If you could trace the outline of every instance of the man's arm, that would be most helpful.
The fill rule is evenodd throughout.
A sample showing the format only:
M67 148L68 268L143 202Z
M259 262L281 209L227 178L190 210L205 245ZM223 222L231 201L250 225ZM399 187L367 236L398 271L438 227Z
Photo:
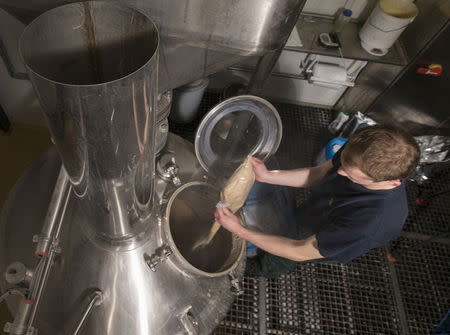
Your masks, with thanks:
M308 187L312 186L320 181L332 167L332 162L328 161L316 167L303 168L292 170L276 170L268 171L263 162L251 156L250 160L253 166L255 172L256 180L264 183L288 186L297 187Z
M304 261L323 258L317 247L317 241L314 235L304 240L296 240L278 236L265 234L247 229L241 225L238 218L227 208L218 208L215 215L217 221L226 229L240 237L254 244L258 247L274 255L296 261Z

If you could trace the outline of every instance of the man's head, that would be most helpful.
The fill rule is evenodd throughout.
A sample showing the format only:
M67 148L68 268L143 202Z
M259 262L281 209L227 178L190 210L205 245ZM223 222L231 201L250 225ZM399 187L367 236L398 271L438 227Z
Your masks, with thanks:
M398 186L403 178L407 177L414 169L418 163L420 156L420 151L418 146L414 139L407 133L401 129L387 126L374 126L361 129L354 133L349 139L341 155L341 160L342 166L338 173L349 178L356 183L360 184L369 188L386 188Z

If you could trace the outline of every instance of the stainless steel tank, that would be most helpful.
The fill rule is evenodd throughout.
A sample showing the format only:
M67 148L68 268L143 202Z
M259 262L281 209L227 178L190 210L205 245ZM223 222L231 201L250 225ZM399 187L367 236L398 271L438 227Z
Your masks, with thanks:
M20 49L28 72L42 107L56 148L45 154L18 182L4 207L0 227L0 270L7 273L7 282L2 280L2 289L24 296L16 300L7 300L15 321L5 326L5 332L12 334L198 334L209 334L225 315L235 295L241 292L240 282L245 262L244 242L222 229L208 248L192 250L194 243L206 233L213 220L214 207L218 200L221 183L249 153L265 159L275 152L281 140L281 123L275 109L263 99L251 96L236 97L218 105L205 117L197 132L195 147L179 137L168 133L165 125L171 93L157 94L159 36L157 26L142 12L115 2L96 1L70 4L55 8L41 15L26 28L20 43Z
M151 18L157 25L161 38L160 49L159 88L161 92L178 87L217 72L250 56L262 56L275 50L279 50L283 47L297 20L299 14L306 0L236 0L232 1L212 0L110 0L138 9ZM0 7L26 23L48 10L69 3L76 2L76 0L0 0Z

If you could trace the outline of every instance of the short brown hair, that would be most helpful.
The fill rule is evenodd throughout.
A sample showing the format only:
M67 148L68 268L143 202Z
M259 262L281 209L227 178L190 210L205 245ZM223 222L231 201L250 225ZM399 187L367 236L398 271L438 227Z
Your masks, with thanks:
M403 130L395 127L378 125L358 130L349 138L341 157L343 163L350 166L358 168L376 182L401 179L406 177L412 173L419 161L420 155L420 149L413 137Z

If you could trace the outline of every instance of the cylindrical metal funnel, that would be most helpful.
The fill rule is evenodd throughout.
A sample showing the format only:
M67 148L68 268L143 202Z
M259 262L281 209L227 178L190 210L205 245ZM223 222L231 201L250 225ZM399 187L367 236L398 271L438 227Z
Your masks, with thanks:
M20 51L46 117L53 138L76 194L81 198L95 233L106 240L124 240L139 234L144 229L143 218L148 215L152 204L154 165L155 113L156 103L158 51L159 38L156 26L149 18L137 10L110 2L96 1L74 3L53 9L36 18L25 30L20 42Z

